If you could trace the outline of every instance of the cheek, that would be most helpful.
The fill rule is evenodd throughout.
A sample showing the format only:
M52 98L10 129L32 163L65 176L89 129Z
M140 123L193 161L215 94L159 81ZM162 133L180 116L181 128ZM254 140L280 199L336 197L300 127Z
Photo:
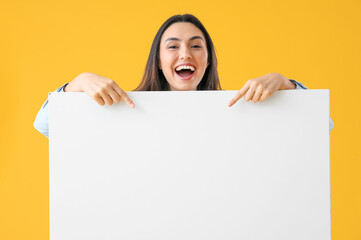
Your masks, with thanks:
M161 60L162 64L167 65L174 57L174 55L173 57L174 53L167 51L160 51L160 62Z
M201 53L200 55L199 53L198 60L199 66L202 66L202 69L206 69L207 67L208 58L207 53Z

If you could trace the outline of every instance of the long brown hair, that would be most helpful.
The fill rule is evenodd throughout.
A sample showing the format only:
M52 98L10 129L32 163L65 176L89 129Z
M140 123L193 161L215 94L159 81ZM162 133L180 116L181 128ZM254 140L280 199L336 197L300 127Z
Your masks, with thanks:
M201 81L197 87L197 90L221 90L217 68L217 60L215 52L213 43L207 31L201 22L194 16L190 14L186 14L182 15L175 15L166 20L162 25L158 31L153 41L150 52L147 62L142 80L138 87L133 91L163 91L170 90L169 85L162 71L158 68L160 60L159 54L160 44L161 39L163 34L168 27L175 23L182 22L187 22L191 23L201 30L204 35L205 36L208 54L208 60L209 64Z

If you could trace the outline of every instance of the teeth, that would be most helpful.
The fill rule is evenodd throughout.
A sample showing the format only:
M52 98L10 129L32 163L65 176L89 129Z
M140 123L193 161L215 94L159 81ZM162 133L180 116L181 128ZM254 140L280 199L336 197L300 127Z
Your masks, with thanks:
M183 69L190 69L191 71L195 71L195 68L191 66L181 65L182 66L178 66L176 69L176 71L179 71Z

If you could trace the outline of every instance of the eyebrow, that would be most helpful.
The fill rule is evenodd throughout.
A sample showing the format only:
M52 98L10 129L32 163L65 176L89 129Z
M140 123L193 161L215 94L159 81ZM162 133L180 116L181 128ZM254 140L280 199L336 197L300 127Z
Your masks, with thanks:
M191 41L192 40L199 39L203 41L204 42L203 38L200 36L194 36L189 39ZM166 43L168 41L182 41L178 38L169 38L163 43Z

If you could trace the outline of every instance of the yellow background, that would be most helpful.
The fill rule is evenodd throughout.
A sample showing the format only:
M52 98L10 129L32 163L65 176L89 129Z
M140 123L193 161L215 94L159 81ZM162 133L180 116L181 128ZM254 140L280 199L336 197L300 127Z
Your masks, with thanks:
M272 1L264 0L230 1L224 0L217 2L184 0L180 1L76 1L24 1L0 0L0 100L1 104L0 163L0 239L8 240L13 239L48 239L49 231L48 170L48 139L34 129L33 124L36 114L47 97L47 93L56 89L82 72L92 72L115 80L124 90L129 91L136 87L143 73L150 47L157 30L166 19L175 14L192 13L202 21L214 41L219 62L219 72L223 89L229 90L240 89L247 80L272 72L278 72L289 78L296 79L312 89L330 89L331 116L336 126L331 133L331 178L332 232L333 240L361 240L361 156L360 152L361 120L361 17L361 0L325 1L304 0L294 1Z

